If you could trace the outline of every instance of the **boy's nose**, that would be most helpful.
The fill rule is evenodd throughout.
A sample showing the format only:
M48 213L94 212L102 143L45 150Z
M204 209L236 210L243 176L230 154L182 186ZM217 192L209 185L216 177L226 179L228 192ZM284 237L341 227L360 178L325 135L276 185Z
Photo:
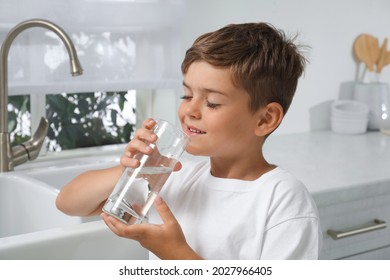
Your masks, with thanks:
M187 106L186 111L187 115L193 118L199 119L201 117L201 113L199 101L194 100L190 100L192 101L187 104Z

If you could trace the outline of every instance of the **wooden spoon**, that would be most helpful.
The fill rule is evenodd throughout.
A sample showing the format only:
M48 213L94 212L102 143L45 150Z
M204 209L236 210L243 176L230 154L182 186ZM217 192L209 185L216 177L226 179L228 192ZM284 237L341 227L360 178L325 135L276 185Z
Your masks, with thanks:
M376 64L376 71L377 73L381 73L382 69L384 66L386 62L386 57L388 52L387 51L387 39L386 37L381 47L380 52L377 63Z
M354 46L354 51L357 57L360 61L364 62L366 66L370 71L374 71L374 66L378 59L379 53L380 51L379 46L378 39L369 34L361 34L355 39Z
M385 62L385 66L386 65L390 64L390 52L386 52Z
M379 60L380 55L379 40L376 38L372 36L371 37L368 42L368 51L370 56L371 62L375 65L376 65L378 60Z

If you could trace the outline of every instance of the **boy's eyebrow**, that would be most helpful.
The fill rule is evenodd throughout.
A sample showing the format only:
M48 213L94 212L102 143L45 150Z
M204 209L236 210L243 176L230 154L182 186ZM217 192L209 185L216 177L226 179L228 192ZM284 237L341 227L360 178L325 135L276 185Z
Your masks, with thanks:
M208 88L202 88L202 92L209 93L215 93L223 95L227 95L225 93L214 89ZM182 83L185 88L191 89L192 88L183 81Z

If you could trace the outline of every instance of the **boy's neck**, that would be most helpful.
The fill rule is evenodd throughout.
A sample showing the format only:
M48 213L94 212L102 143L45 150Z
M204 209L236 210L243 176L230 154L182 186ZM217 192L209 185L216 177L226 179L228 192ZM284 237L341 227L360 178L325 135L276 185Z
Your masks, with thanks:
M258 179L259 177L275 168L275 166L268 163L264 158L262 154L256 154L251 156L236 158L221 158L211 157L210 160L211 169L211 173L214 177L223 178L235 179L246 180L250 181Z

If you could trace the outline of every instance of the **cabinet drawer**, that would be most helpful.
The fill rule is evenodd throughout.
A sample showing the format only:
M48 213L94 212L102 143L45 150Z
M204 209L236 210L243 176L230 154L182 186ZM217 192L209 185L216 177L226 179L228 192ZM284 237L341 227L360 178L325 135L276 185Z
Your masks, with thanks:
M390 245L390 194L367 198L319 208L320 219L323 235L323 244L320 259L339 259L384 247ZM347 233L345 234L339 234L339 239L333 239L328 232L330 230L337 232Z
M360 254L354 255L345 258L343 259L352 260L388 260L390 255L390 246L366 252Z

